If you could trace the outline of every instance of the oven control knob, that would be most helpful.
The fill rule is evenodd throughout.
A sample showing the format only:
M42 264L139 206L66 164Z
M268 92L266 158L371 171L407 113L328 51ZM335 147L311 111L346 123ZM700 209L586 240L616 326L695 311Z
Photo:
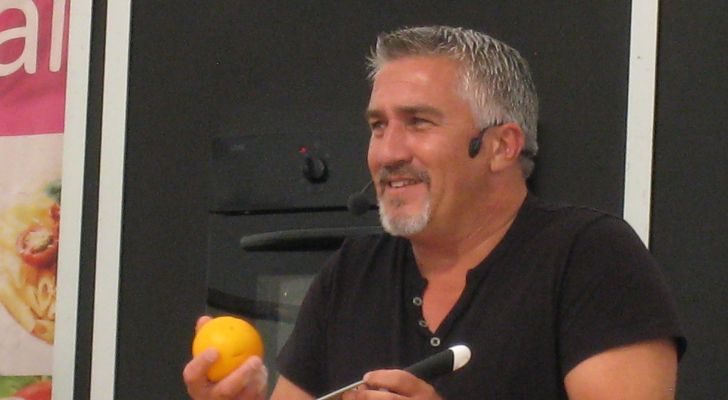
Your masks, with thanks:
M307 180L313 183L317 183L325 181L327 177L328 172L327 167L324 161L320 158L310 155L306 155L304 159L303 168L303 173Z

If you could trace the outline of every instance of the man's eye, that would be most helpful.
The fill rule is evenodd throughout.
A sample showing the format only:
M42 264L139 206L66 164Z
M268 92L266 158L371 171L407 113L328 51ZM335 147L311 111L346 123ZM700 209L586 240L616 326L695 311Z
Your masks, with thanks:
M384 125L382 121L370 121L369 124L371 130L374 131L382 128Z
M431 121L426 119L417 117L413 117L410 121L410 125L416 128L423 128L432 125Z

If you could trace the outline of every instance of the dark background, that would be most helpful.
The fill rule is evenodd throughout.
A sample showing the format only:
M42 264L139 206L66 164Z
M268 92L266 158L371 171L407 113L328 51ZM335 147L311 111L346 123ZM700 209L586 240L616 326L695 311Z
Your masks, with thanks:
M656 123L651 241L651 249L663 266L674 290L683 319L683 325L689 340L688 351L681 365L678 396L685 399L728 399L728 298L728 140L725 132L728 125L728 71L725 54L728 47L728 2L699 0L694 2L662 1L659 36Z
M195 318L205 310L208 229L210 202L209 156L213 137L251 135L317 135L330 138L367 132L362 115L368 96L364 59L378 32L408 25L449 24L482 30L518 48L531 64L540 97L540 154L531 187L540 196L593 206L620 214L622 209L629 50L630 1L559 4L533 1L351 1L311 2L222 0L218 1L134 1L132 7L117 360L116 399L185 399L181 370L188 359ZM727 244L726 167L725 108L728 78L723 54L728 47L727 6L721 1L661 1L651 245L675 291L689 341L688 353L680 367L679 399L728 398L728 346L726 304L728 285ZM85 197L76 399L88 398L92 307L97 168L105 11L105 1L95 0L94 5L86 192ZM365 168L351 180L366 183Z

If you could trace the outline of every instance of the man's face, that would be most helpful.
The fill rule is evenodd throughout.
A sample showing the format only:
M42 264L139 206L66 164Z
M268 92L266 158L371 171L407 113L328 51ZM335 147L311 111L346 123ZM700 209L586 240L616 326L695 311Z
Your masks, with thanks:
M467 154L468 143L478 132L469 104L458 91L458 63L443 57L410 57L388 62L376 75L367 112L368 121L372 131L368 154L368 165L377 190L382 223L385 229L394 235L411 236L427 230L447 232L446 225L459 221L478 188L477 177L482 175Z

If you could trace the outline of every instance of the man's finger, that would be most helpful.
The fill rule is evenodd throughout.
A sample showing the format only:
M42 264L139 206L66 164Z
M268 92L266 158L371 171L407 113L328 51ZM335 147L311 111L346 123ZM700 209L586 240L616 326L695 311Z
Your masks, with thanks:
M404 400L408 398L399 394L383 390L372 389L366 388L368 389L359 389L350 391L343 394L341 400Z
M242 394L242 398L247 399L264 399L266 394L268 373L266 368L263 364L263 366L255 371L248 384L245 388Z
M191 395L198 393L210 384L210 382L206 375L208 370L218 357L219 355L215 349L211 348L206 350L190 361L185 367L183 371L183 378Z
M370 388L384 389L406 396L411 396L418 394L430 392L434 392L434 389L426 382L418 378L412 374L403 370L394 369L392 370L378 370L367 373L363 378L365 384Z
M213 390L215 396L220 396L224 398L236 398L247 389L252 388L250 393L256 393L265 382L260 382L259 374L263 373L264 367L262 361L259 357L253 356L223 379L216 384Z
M197 321L195 330L198 331L201 327L212 319L210 316L201 316Z

